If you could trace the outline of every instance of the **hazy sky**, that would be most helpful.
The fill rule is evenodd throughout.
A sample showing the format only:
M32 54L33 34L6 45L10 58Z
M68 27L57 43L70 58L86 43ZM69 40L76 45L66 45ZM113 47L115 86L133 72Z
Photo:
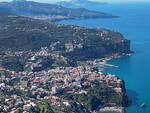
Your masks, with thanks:
M102 2L100 1L105 2L150 2L150 0L89 0L92 1L97 1ZM44 2L52 2L65 1L63 0L29 0L31 1ZM10 0L0 0L0 2L7 1L12 1ZM71 1L69 0L64 0L67 1Z

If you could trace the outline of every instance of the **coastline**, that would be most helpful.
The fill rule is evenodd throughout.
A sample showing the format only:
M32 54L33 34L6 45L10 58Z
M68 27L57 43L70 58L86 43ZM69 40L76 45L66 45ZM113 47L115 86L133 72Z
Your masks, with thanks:
M113 16L108 16L94 17L74 17L76 18L73 17L69 18L55 19L49 20L49 19L46 21L50 22L48 21L55 23L66 20L75 20L88 19L98 19L111 18L119 18L121 16L111 15Z
M115 55L108 57L100 59L104 61L99 64L102 65L115 68L119 69L120 67L115 65L109 64L107 64L107 61L111 61L110 60L119 58L133 55L135 53L131 51L131 53L119 55ZM113 107L109 107L105 106L107 107L103 107L97 110L96 113L100 113L111 112L126 113L125 110L125 108L123 107L116 107L118 106ZM95 113L94 111L93 113Z
M94 66L95 65L98 66L100 68L99 66L112 67L113 68L120 69L120 67L112 64L108 64L107 61L109 61L113 59L116 59L124 57L130 56L134 54L134 52L130 51L132 52L127 53L129 54L122 53L124 54L115 54L111 56L98 59L96 59L92 62ZM102 71L106 68L103 67L101 71Z

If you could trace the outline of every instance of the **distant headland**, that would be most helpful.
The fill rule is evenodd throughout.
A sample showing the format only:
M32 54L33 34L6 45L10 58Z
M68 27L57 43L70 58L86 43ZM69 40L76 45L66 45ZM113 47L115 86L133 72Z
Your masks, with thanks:
M111 14L96 11L92 11L82 8L68 8L58 5L44 3L40 3L31 1L21 0L15 0L11 2L0 2L0 12L5 12L20 15L37 19L45 20L53 22L55 21L71 19L75 19L92 18L113 18L118 17L118 16Z
M57 4L63 6L67 7L74 6L80 6L93 5L100 5L109 4L106 2L97 2L86 0L70 0L72 1L67 1L69 2L65 1L57 2Z

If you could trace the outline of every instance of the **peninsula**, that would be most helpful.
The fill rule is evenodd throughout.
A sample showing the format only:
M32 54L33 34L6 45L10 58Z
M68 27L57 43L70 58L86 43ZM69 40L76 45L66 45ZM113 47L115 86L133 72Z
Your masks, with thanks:
M68 113L72 112L79 113L92 113L101 110L105 110L109 107L116 107L120 109L129 105L129 101L126 92L124 81L114 75L108 74L104 75L101 70L98 69L95 64L101 63L103 58L126 54L130 53L130 41L126 39L119 33L100 28L92 29L78 26L57 24L16 15L5 13L0 13L0 83L0 112L21 112L44 113L56 113L63 112Z
M82 8L68 8L58 5L44 3L40 3L31 1L21 0L14 0L11 2L0 2L0 12L5 12L20 15L28 17L31 17L37 19L45 20L50 21L54 21L70 19L75 19L92 18L111 18L118 17L114 15L96 11L92 11Z
M100 5L105 5L108 3L104 2L97 2L86 0L72 0L70 1L65 1L57 2L57 4L65 7L76 6L87 6Z

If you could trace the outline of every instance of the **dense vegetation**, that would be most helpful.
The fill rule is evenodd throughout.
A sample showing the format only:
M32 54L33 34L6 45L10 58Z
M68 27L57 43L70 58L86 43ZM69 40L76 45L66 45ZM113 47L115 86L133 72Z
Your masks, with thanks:
M50 68L52 68L52 64L54 63L53 59L50 57L43 57L42 59L41 57L41 62L37 65L42 65L40 67L38 66L39 67L34 67L33 71L36 72L44 70Z
M69 100L72 100L79 103L83 104L84 106L85 107L90 111L96 110L99 106L103 107L101 106L112 106L107 104L110 103L115 103L118 107L122 106L123 107L127 107L128 104L129 106L129 99L128 101L127 96L125 90L121 92L117 92L112 88L114 87L109 87L108 85L104 83L100 83L96 81L95 81L92 83L93 87L94 88L88 87L84 89L89 93L85 94L70 94L69 97L67 93L66 95L65 92L61 95L65 96L62 98L65 98ZM124 87L124 83L122 83L122 90Z
M77 46L77 44L81 44L85 50L85 54L86 53L90 51L98 52L95 50L102 50L106 52L105 49L107 49L107 52L113 52L115 49L115 52L123 52L121 51L128 52L130 48L128 46L129 41L123 38L121 34L114 32L102 29L92 29L75 26L61 25L52 23L48 23L43 21L31 19L32 18L27 18L9 14L4 13L0 13L0 48L6 48L4 49L12 48L18 50L30 50L39 49L42 47L47 47L51 45L52 43L57 42L59 46L55 49L60 50L64 50L64 44L73 44L70 46ZM119 44L124 44L121 48L117 48L118 45L119 47ZM101 35L102 31L103 32L107 32L102 37ZM73 47L77 52L78 48ZM113 48L109 46L113 46L115 48ZM127 47L127 50L124 49Z
M8 51L16 52L19 51L26 51L28 52L37 51L41 49L41 47L47 47L50 53L58 52L61 57L61 55L67 58L68 64L74 66L76 65L76 61L87 60L91 59L100 58L117 54L129 53L130 51L130 41L123 38L123 36L119 33L103 29L97 28L98 29L93 29L81 27L70 25L62 25L53 23L49 23L44 21L18 16L5 13L0 13L0 54L5 56L5 52ZM24 65L27 58L20 59L11 57L10 58L6 58L3 62L3 67L12 67L17 70L19 71L23 70L23 65ZM56 62L54 61L56 65L67 65L59 59L58 58ZM13 65L12 62L16 62ZM7 65L7 64L11 64L12 65Z
M2 66L7 69L11 70L15 70L16 72L21 71L25 70L23 69L24 67L23 66L23 62L19 61L22 59L18 57L13 57L15 56L11 57L5 57L2 61Z

